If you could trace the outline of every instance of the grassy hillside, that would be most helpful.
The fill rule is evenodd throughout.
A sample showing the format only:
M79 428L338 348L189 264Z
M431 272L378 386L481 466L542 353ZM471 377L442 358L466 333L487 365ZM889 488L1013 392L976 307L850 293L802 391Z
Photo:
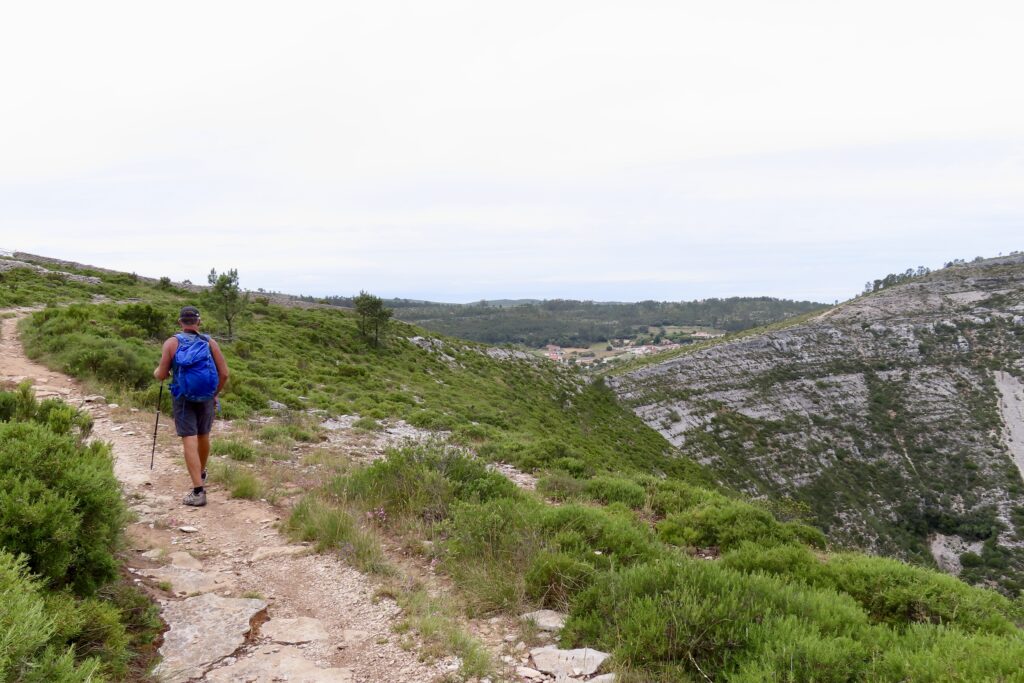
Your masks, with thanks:
M822 532L795 521L782 522L759 506L676 480L633 475L580 477L555 469L542 482L541 491L560 500L556 506L537 494L520 490L473 458L448 447L426 446L392 452L385 460L334 477L296 506L289 523L295 535L373 571L375 540L386 537L422 554L450 577L466 610L474 615L517 614L540 606L568 611L569 619L559 638L563 647L593 647L613 653L611 668L624 683L707 681L1019 681L1024 647L1024 600L1013 602L992 591L970 587L954 578L887 559L851 553L825 553Z
M421 329L397 322L382 349L360 338L352 313L332 309L299 310L255 300L237 338L222 344L234 374L223 404L228 418L271 412L267 400L280 402L308 420L336 413L359 413L361 426L373 430L376 420L401 418L424 428L449 431L452 442L398 450L367 467L341 461L324 467L288 517L289 532L380 576L389 575L382 541L421 555L449 578L455 592L448 601L471 615L518 614L528 608L553 607L570 613L560 644L602 648L614 654L610 666L625 681L1016 681L1024 654L1024 599L1014 600L930 570L856 553L832 553L805 506L783 498L755 503L711 485L704 470L681 456L664 438L619 404L604 383L589 383L570 369L475 343L426 336ZM138 406L153 405L158 391L150 373L184 294L136 282L124 294L140 300L124 303L81 303L45 309L25 319L22 333L32 354ZM236 429L231 440L216 440L211 475L239 497L254 496L262 484L253 477L276 466L264 445L281 431L304 440L303 425L283 423ZM537 492L525 491L485 467L479 457L511 461L538 474ZM424 589L395 585L386 588L406 611L406 628L429 632L430 622L414 605ZM462 675L483 675L486 667L476 655ZM264 446L243 440L254 429ZM230 459L267 467L240 468Z
M671 446L620 406L601 382L587 383L569 369L526 356L458 340L422 337L423 330L395 321L384 346L375 348L360 336L353 313L341 310L284 308L256 299L235 340L221 343L233 375L222 400L225 418L241 417L268 410L271 400L295 409L319 409L331 414L357 414L367 419L398 418L425 429L450 431L454 440L472 446L485 457L511 462L529 470L565 458L595 472L625 468L693 476L698 469L684 460L669 457ZM173 333L178 307L197 298L154 286L136 283L122 292L147 303L76 304L48 308L27 318L22 330L28 354L119 395L121 400L145 407L155 405L159 389L151 375L162 340ZM203 327L217 336L221 331L215 318ZM84 298L89 289L71 289L72 298ZM109 291L114 284L104 280L98 291Z

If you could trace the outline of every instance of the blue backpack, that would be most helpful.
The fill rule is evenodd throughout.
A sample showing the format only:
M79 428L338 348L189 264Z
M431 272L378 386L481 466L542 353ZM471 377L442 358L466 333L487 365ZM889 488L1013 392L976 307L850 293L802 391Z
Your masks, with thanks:
M169 389L175 398L182 397L189 401L204 402L214 398L219 382L219 375L210 350L209 337L200 334L192 335L181 333L175 335L179 342L178 348L173 359L173 379Z

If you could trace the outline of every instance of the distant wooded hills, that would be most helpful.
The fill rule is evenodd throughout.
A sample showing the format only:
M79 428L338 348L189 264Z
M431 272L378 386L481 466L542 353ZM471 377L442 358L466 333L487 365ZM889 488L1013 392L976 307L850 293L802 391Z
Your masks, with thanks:
M535 300L531 299L483 301L469 304L456 304L397 299L386 300L386 305L394 309L396 318L448 335L491 344L514 343L536 348L549 344L565 346L587 346L617 338L657 337L678 338L686 335L685 331L668 329L676 327L708 328L729 332L753 328L826 307L823 303L761 297L733 297L673 302L645 301L631 303L570 300ZM316 300L340 306L351 306L351 297L331 297Z

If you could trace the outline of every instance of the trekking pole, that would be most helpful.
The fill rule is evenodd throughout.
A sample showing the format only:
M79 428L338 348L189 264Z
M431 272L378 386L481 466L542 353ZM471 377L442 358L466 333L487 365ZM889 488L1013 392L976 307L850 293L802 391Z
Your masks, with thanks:
M150 469L152 470L154 465L155 451L159 421L160 413L162 402L162 397L164 382L161 381L157 407L156 414L156 422L154 427L153 444L151 454L151 462Z

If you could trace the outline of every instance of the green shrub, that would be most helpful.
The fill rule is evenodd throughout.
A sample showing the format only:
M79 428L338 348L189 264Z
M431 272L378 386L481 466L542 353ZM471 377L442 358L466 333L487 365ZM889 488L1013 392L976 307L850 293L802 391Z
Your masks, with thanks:
M828 584L856 599L875 621L897 626L915 623L954 625L963 631L1005 635L1020 635L1020 628L1024 623L1024 614L1013 602L993 591L970 586L949 575L907 565L896 560L849 553L831 556L825 566Z
M18 558L0 547L0 619L0 680L15 680L21 668L37 651L41 650L54 634L54 624L46 610L44 601L40 593L41 585L30 576L24 557Z
M153 339L164 339L174 328L173 318L169 318L166 311L160 310L149 304L129 304L119 309L117 315L119 319L128 323L140 330L141 336Z
M515 611L526 603L526 592L524 574L544 544L540 527L541 505L528 499L497 498L480 503L453 503L450 521L446 526L447 536L444 545L444 567L465 592L471 610L475 612Z
M980 683L1020 681L1024 659L1024 640L1020 636L1008 638L985 634L967 634L951 628L916 625L906 630L897 644L872 662L869 679L885 681L911 681L923 683L938 683L972 681Z
M613 568L651 560L662 552L648 526L638 522L630 516L617 514L610 510L571 504L556 507L546 507L541 518L541 527L557 549L575 556L599 568Z
M546 497L556 501L579 500L583 498L585 487L587 482L576 478L565 472L554 470L539 479L537 483L537 491Z
M129 639L119 608L109 602L95 598L77 599L65 592L51 594L47 599L48 611L53 614L56 627L55 642L74 645L76 658L93 657L100 661L104 670L118 679L127 674L131 654L129 650Z
M645 489L634 481L610 476L599 476L591 479L585 483L585 492L591 499L607 504L615 502L619 502L631 508L637 509L643 507L647 497Z
M294 508L286 523L286 528L292 539L315 542L318 551L331 550L337 552L347 561L357 568L370 573L387 574L393 571L387 562L383 552L373 535L360 527L353 515L339 506L332 505L314 495L306 495Z
M108 446L97 442L82 447L75 438L54 433L42 425L31 423L0 423L0 546L27 555L30 567L53 587L71 586L79 595L88 595L117 575L113 553L125 516L118 483L114 477ZM48 419L57 413L49 411Z
M358 504L365 509L383 509L388 519L417 518L427 522L437 522L448 518L450 505L457 500L481 502L498 498L518 496L519 492L509 480L498 473L488 470L484 463L467 455L458 449L438 444L425 444L411 447L390 450L384 458L348 476L337 479L330 486L340 497Z
M720 560L723 566L746 573L760 572L780 576L811 585L829 585L826 575L826 570L823 564L807 546L788 544L767 547L748 541L742 543L735 549L723 555Z
M260 480L251 472L241 467L231 464L225 464L221 462L212 463L209 473L211 480L222 483L229 491L232 498L249 499L260 499L264 494L264 489Z
M214 439L211 444L211 453L215 455L224 455L233 460L246 462L255 460L257 455L255 449L249 444L239 441L231 439Z
M552 469L558 470L562 470L574 477L583 477L589 474L589 468L586 463L578 458L568 456L556 458L551 464Z
M851 597L862 606L873 622L900 628L917 623L955 626L963 631L1003 635L1019 634L1019 627L1024 621L1024 613L1020 606L993 591L972 587L950 576L933 571L910 566L895 560L856 554L839 554L830 556L827 561L820 560L806 547L784 545L768 548L751 543L745 543L721 558L723 566L749 573L760 572L822 588L833 589Z
M99 661L92 657L76 661L73 650L61 647L56 625L61 614L53 614L48 608L43 586L29 574L24 557L17 558L0 547L0 681L14 681L65 682L98 680Z
M790 677L781 680L853 680L864 655L864 647L852 641L868 627L867 620L854 601L833 592L797 588L772 577L742 575L700 560L646 564L599 576L595 583L576 600L562 636L563 644L582 644L612 651L618 665L655 672L674 671L683 679L710 671L723 680L732 680L727 674L769 655L777 660L778 647L788 646L795 657L786 663ZM833 677L822 676L829 664L843 663L843 669Z
M661 539L668 543L681 546L708 547L716 546L724 550L734 548L746 541L751 541L764 545L782 544L797 541L824 547L825 543L824 534L810 527L792 521L781 525L769 512L745 502L721 497L681 512L671 513L657 527Z
M568 609L572 597L589 586L592 582L596 573L594 567L567 553L544 551L536 555L525 575L526 592L529 598L537 601L546 607L564 611Z
M706 502L723 498L705 488L701 488L676 480L663 480L656 483L651 499L651 507L656 514L663 517L671 513L684 511Z
M264 442L274 444L287 444L294 440L286 427L281 425L269 425L262 428L259 433L259 439Z
M363 416L355 421L352 426L355 428L373 432L374 431L380 431L384 428L379 422L371 417L367 417Z

